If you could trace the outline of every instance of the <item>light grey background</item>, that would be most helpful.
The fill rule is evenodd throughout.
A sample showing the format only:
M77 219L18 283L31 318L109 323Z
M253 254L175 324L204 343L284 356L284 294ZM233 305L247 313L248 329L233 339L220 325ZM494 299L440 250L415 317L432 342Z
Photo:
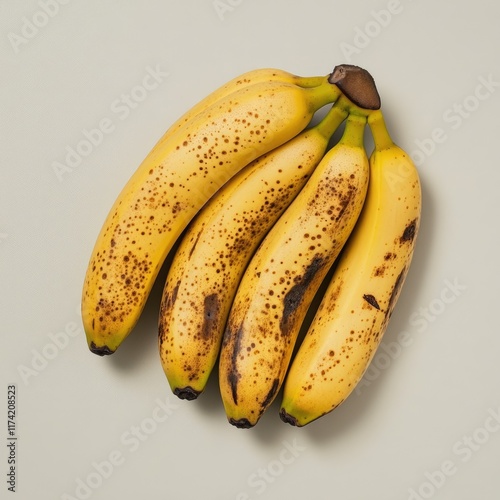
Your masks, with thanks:
M44 0L17 2L4 0L0 5L1 108L0 235L1 290L0 437L0 498L7 498L7 384L17 385L17 497L25 499L135 499L218 500L381 499L497 500L500 496L500 419L498 305L498 141L500 107L499 4L491 0L466 1L394 0L361 1L353 4L321 0L117 1ZM156 321L161 285L156 288L137 328L113 357L100 358L88 352L78 313L82 281L95 238L116 195L161 134L187 108L225 81L252 68L274 66L302 75L328 74L336 64L347 62L365 67L376 78L391 135L416 160L422 177L424 206L421 228L411 272L381 348L359 389L335 412L300 430L282 423L277 416L278 400L252 431L235 429L225 420L215 377L197 402L178 401L170 393L157 356ZM72 171L56 174L54 167L104 120L108 131ZM149 71L156 71L157 87L145 91L138 88ZM131 92L137 99L125 104Z

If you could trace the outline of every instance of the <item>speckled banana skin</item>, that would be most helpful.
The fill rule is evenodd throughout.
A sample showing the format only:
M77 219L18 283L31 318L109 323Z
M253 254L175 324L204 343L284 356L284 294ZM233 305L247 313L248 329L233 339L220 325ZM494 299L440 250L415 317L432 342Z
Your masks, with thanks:
M326 152L330 138L348 114L341 98L331 109L322 121L281 146L258 158L222 187L200 212L192 223L175 253L164 288L159 319L159 348L162 365L172 391L182 399L195 399L204 389L217 358L226 321L238 284L248 262L261 240L304 185Z
M268 82L279 82L292 84L300 87L307 88L315 87L321 85L324 80L324 76L302 77L280 69L274 68L259 68L244 73L232 79L208 95L190 108L187 112L174 122L160 140L160 144L174 132L185 125L197 115L208 107L232 93L241 89L257 83Z
M421 207L421 191L418 173L409 156L392 142L386 131L381 112L376 112L369 120L375 140L375 149L370 159L370 182L366 202L359 220L347 244L322 301L290 368L285 384L280 415L284 421L297 426L303 426L330 412L346 399L360 380L379 346L400 293L411 262L419 226Z
M82 297L82 318L90 351L100 355L113 353L130 332L138 320L157 275L166 256L191 219L220 186L254 159L294 137L306 127L316 110L337 98L339 92L336 86L328 83L326 76L319 86L312 88L302 88L296 85L277 81L256 83L236 91L219 100L197 115L185 126L180 128L151 151L122 190L110 212L97 239L84 282Z
M302 190L265 237L249 264L239 285L230 313L221 348L219 371L220 391L229 423L241 428L253 427L274 399L282 383L305 314L317 289L346 241L359 215L365 198L368 181L368 160L363 145L363 132L366 122L366 117L349 115L341 141L328 151Z

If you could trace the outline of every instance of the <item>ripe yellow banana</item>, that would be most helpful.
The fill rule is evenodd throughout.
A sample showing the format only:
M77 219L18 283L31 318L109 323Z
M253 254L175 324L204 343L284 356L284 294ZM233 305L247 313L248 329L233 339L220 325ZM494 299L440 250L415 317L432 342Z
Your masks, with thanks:
M82 318L90 350L99 355L112 354L134 327L142 311L155 279L168 253L191 219L219 187L250 162L294 137L306 127L317 109L337 99L340 91L324 77L318 87L304 88L287 82L268 81L246 86L227 95L196 115L190 121L152 149L125 186L112 207L95 244L84 282L82 296Z
M309 88L319 86L324 80L324 76L302 77L280 69L274 68L259 68L244 73L230 80L191 107L188 111L172 124L159 142L163 142L167 137L185 125L201 112L211 105L236 91L254 84L268 81L269 82L273 81L293 84L305 88Z
M347 119L345 131L339 143L328 151L302 190L265 237L250 262L241 280L229 316L220 352L219 380L222 399L229 422L237 427L246 428L254 426L275 397L283 381L303 319L315 293L348 237L359 215L365 198L368 181L368 161L362 140L367 117L352 113Z
M358 222L344 249L331 281L307 333L292 363L286 378L280 415L284 421L297 426L303 426L338 407L349 395L364 374L379 345L397 301L412 259L421 214L421 191L418 173L409 156L391 141L381 112L377 111L370 116L369 123L374 138L375 148L370 159L370 179L366 202Z
M226 321L238 284L248 262L261 240L303 186L326 152L330 138L349 112L341 96L322 121L281 146L259 157L223 186L203 208L189 227L176 252L169 270L163 294L159 320L159 348L162 365L172 391L182 399L195 399L204 389L217 358Z
M302 77L277 68L259 68L244 73L230 80L209 94L191 107L171 125L155 145L154 149L161 148L163 143L182 127L186 126L198 115L207 108L231 94L243 88L257 83L268 82L280 82L293 84L305 88L320 86L325 76ZM330 83L334 83L330 73L329 80Z

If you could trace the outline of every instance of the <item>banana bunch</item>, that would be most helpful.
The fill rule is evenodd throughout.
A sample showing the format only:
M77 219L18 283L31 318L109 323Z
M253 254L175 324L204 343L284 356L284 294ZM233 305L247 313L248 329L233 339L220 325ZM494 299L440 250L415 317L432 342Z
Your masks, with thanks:
M420 221L421 195L418 174L409 156L392 141L386 127L375 82L367 70L351 65L338 65L329 76L300 77L278 69L257 69L233 79L199 102L171 126L146 157L118 196L99 234L85 276L82 297L82 316L89 349L100 356L114 353L136 325L166 256L174 249L161 300L158 322L158 346L161 364L172 392L182 399L194 400L203 392L214 369L218 370L221 399L229 423L240 428L253 428L282 390L280 419L295 426L303 426L332 411L348 397L368 367L385 332L410 266ZM375 147L369 156L365 147L365 133L370 129ZM319 305L309 324L306 317L316 300ZM340 139L332 144L335 132L339 131ZM325 114L315 121L324 106ZM327 291L320 297L321 284Z
M174 255L163 293L159 323L159 347L165 373L174 393L185 399L195 399L203 390L218 356L226 322L239 283L251 257L262 239L305 185L326 151L330 138L347 115L346 107L337 102L320 123L306 130L286 143L255 160L224 185L200 212L187 231Z
M277 69L254 71L235 79L213 93L177 121L154 146L119 194L104 223L91 256L84 282L82 300L82 318L90 350L100 356L113 353L133 329L138 320L165 258L191 220L218 189L249 163L291 139L305 129L318 109L336 100L339 94L338 88L329 82L327 78L299 78Z

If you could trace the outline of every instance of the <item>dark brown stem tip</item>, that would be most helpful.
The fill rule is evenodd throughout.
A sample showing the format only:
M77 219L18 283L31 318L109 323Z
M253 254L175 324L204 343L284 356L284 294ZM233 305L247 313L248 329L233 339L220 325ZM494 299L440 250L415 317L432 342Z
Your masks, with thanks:
M286 412L284 408L281 408L279 415L282 421L289 424L293 426L298 426L298 422L296 418L290 415Z
M108 346L97 346L93 341L89 346L90 351L95 354L101 356L110 355L114 353L116 351L111 350Z
M254 426L248 419L244 418L239 419L237 420L233 418L229 418L229 423L234 426L241 429L248 429L253 427Z
M381 100L374 80L370 73L366 70L357 66L347 64L343 64L335 67L328 79L329 83L336 84L345 96L349 98L354 104L364 109L371 110L376 110L381 108Z
M200 392L195 390L192 387L189 386L182 388L177 388L173 391L176 396L180 399L185 400L190 400L188 401L195 400L199 396Z

